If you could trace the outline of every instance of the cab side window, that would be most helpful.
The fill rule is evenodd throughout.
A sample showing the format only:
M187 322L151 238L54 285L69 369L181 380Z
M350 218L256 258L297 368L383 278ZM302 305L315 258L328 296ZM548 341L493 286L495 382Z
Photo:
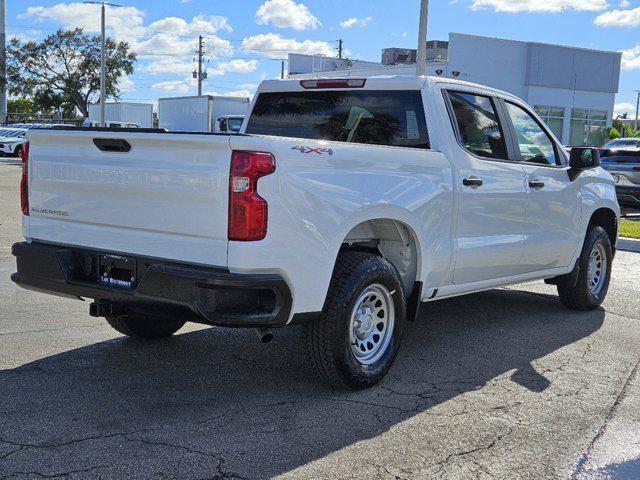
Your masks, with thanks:
M461 144L470 152L481 157L493 159L507 159L506 144L497 113L492 99L488 97L474 94L450 91L447 92L453 111L458 129Z
M534 118L524 109L512 103L506 102L507 110L513 124L522 161L530 163L535 163L554 166L558 164L555 145L551 139Z

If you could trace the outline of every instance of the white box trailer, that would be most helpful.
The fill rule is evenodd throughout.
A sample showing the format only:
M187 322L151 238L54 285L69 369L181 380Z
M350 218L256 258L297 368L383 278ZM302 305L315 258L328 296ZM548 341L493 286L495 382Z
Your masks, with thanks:
M218 117L230 115L246 115L251 101L246 97L205 96L173 97L159 99L158 106L158 114L159 128L163 128L169 131L200 132L219 132Z
M144 103L122 102L105 103L105 122L131 123L137 125L141 128L153 128L153 105ZM100 122L100 104L89 104L89 122Z

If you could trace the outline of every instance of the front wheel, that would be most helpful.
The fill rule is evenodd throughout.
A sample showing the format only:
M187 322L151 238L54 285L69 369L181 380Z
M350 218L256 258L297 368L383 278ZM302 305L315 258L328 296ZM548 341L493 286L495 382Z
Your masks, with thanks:
M610 240L606 231L601 226L589 226L581 254L574 272L561 278L558 283L558 290L560 301L569 309L586 311L598 308L603 302L607 294L611 277L613 255Z
M305 349L311 364L315 371L332 386L338 388L362 389L375 385L384 377L396 358L403 334L406 315L406 302L402 284L396 269L381 256L358 252L344 252L339 255L323 311L318 319L305 325L303 329L303 340Z

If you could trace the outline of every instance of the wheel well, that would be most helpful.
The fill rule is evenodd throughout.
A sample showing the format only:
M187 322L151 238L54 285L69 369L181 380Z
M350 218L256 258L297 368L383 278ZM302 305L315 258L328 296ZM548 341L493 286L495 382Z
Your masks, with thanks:
M596 225L602 227L608 234L612 247L615 247L616 243L618 228L616 214L611 210L607 208L602 208L595 211L591 217L588 225Z
M419 258L417 244L413 231L403 223L389 219L376 219L361 223L352 229L342 243L341 249L366 251L380 254L388 260L397 270L401 278L407 297L412 293L417 277Z

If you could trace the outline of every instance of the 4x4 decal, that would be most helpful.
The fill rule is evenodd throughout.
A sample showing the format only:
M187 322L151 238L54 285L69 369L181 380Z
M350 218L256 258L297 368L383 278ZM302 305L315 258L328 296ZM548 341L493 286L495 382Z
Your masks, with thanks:
M292 149L290 150L297 150L302 153L307 154L316 154L321 155L325 153L326 153L331 156L333 155L334 151L333 149L327 148L314 148L306 146L295 146L290 148Z

